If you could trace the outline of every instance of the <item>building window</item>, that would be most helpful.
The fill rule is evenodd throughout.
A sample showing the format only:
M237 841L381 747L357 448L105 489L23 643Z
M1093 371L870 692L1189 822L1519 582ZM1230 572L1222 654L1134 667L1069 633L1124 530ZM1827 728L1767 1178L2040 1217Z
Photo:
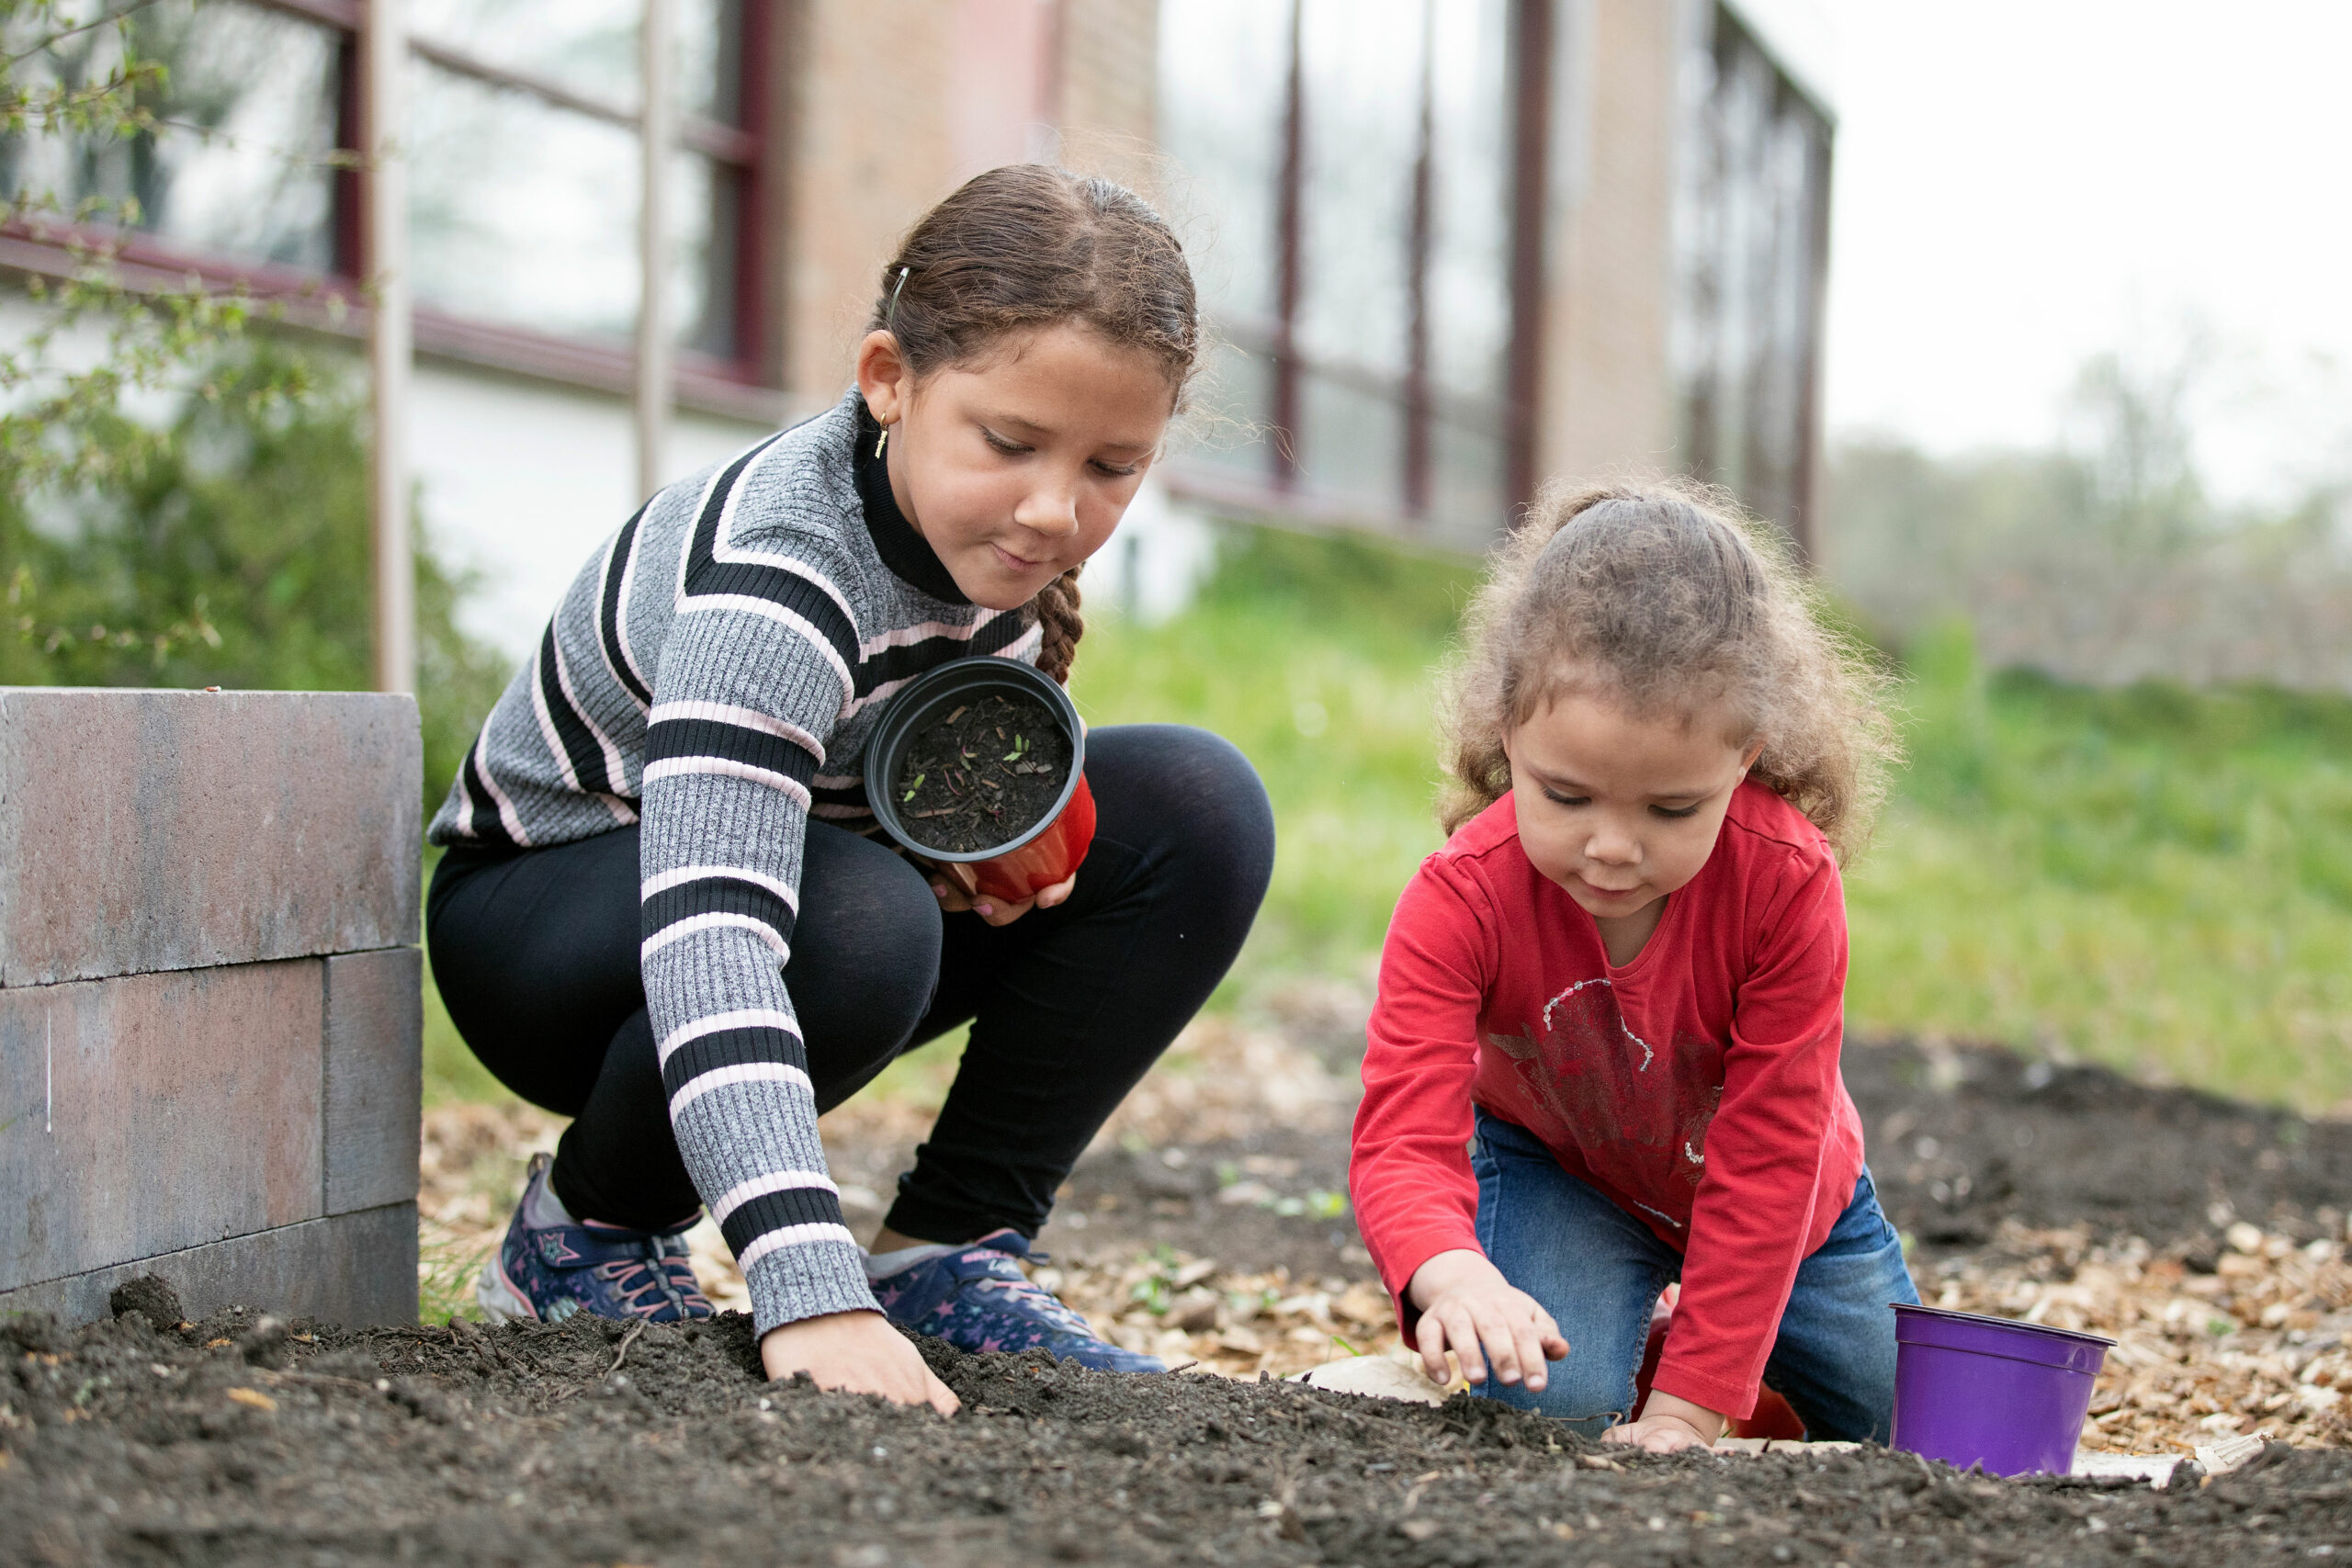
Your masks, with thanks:
M1683 146L1676 213L1677 296L1670 350L1679 403L1680 451L1694 475L1728 488L1754 513L1786 528L1809 551L1815 528L1819 368L1832 131L1827 115L1779 65L1727 8L1709 6L1685 57L1682 77Z
M1189 179L1173 196L1221 345L1207 394L1218 415L1202 451L1175 471L1179 486L1258 510L1328 515L1466 547L1483 547L1506 522L1518 415L1509 396L1515 126L1507 47L1516 10L1507 0L1163 0L1160 9L1162 140Z
M413 280L420 346L606 381L627 355L638 290L637 0L412 0L408 118ZM39 188L138 206L127 259L194 269L275 295L310 288L353 294L362 270L359 184L333 154L358 143L359 0L162 0L132 16L137 51L168 68L155 132L109 143L36 137L0 141L0 189ZM689 378L773 384L760 294L761 82L769 0L680 0L678 75L681 120L672 202L674 263L665 286ZM58 53L55 69L85 75L112 66L119 47L113 28L95 28Z

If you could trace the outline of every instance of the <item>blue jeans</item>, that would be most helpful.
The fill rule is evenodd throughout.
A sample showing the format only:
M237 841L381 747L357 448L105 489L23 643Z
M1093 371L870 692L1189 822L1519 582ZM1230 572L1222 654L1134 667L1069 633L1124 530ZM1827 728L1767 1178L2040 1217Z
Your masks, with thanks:
M1680 1276L1682 1257L1597 1189L1565 1170L1534 1135L1480 1109L1472 1161L1480 1190L1476 1230L1482 1248L1506 1278L1550 1311L1572 1348L1567 1359L1549 1365L1543 1392L1489 1381L1476 1390L1480 1395L1566 1421L1586 1436L1597 1436L1630 1411L1653 1308L1666 1284ZM1787 1399L1813 1438L1885 1441L1891 1429L1896 1347L1891 1303L1917 1303L1897 1234L1883 1215L1866 1168L1849 1204L1821 1247L1800 1264L1763 1382Z

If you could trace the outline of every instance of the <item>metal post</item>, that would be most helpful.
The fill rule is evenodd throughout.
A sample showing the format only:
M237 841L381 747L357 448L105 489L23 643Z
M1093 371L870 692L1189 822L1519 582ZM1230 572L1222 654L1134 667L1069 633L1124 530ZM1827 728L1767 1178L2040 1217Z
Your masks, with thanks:
M1283 151L1278 175L1277 207L1278 267L1272 418L1273 442L1272 479L1276 490L1295 489L1303 472L1299 459L1303 397L1297 343L1297 323L1303 283L1302 265L1306 117L1303 59L1303 0L1291 0Z
M1434 202L1436 0L1423 0L1417 146L1410 181L1410 212L1408 240L1408 314L1404 410L1405 424L1402 477L1403 510L1408 517L1426 522L1432 502L1433 400L1431 383L1430 271L1435 224Z
M1552 217L1549 207L1555 13L1554 0L1516 0L1511 8L1513 149L1511 168L1510 288L1511 330L1507 371L1510 405L1506 468L1510 527L1518 526L1538 484L1540 415L1544 392L1544 337L1552 310L1566 302L1555 296L1549 275L1546 231Z
M665 310L668 253L665 206L675 121L671 85L672 0L642 0L639 59L641 85L640 292L635 342L635 431L639 499L650 498L663 481L663 452L672 395L673 353Z
M373 535L375 686L382 692L413 692L416 687L416 626L406 418L413 352L406 170L401 143L402 84L407 51L401 0L368 0L364 32L367 155L367 282L371 295L370 380L373 429L370 502Z

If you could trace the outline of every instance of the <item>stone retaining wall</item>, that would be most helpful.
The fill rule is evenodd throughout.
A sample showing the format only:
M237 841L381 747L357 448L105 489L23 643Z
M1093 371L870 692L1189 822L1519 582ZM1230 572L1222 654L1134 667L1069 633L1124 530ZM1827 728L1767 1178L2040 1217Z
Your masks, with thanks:
M74 1322L104 1314L112 1286L146 1271L171 1280L192 1315L242 1302L349 1323L413 1321L416 1304L416 1189L421 1079L418 927L421 758L414 701L374 694L0 689L0 1312L40 1308Z

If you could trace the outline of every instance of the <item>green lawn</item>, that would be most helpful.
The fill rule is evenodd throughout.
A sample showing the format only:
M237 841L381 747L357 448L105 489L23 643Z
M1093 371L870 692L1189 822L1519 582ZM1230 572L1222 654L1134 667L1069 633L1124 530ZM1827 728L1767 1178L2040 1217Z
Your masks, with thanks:
M1849 1012L1858 1026L1998 1040L2233 1093L2321 1111L2352 1096L2352 700L2265 692L2199 694L2155 686L2098 694L1977 670L1963 635L1915 649L1906 722L1914 760L1871 850L1848 879L1854 946ZM1216 576L1187 614L1154 628L1097 614L1084 641L1073 690L1091 724L1160 719L1205 725L1236 741L1264 776L1277 816L1278 858L1269 902L1227 997L1290 972L1367 973L1398 888L1440 839L1430 809L1436 784L1430 675L1476 577L1468 564L1343 541L1238 530ZM433 1095L479 1095L490 1087L428 996L427 1072Z
M2244 1096L2324 1111L2352 1094L2352 701L2261 690L2199 694L2160 685L2093 693L2014 673L1988 679L1974 667L1964 636L1948 635L1917 657L1910 691L1913 763L1876 847L1849 881L1854 953L1849 1010L1860 1022L1999 1039Z

